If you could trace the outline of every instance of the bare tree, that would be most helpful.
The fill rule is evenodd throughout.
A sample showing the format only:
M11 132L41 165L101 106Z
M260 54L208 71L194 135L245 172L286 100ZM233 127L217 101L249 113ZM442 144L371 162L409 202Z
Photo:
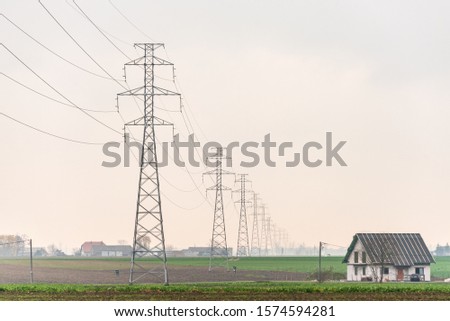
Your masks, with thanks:
M55 245L56 244L51 244L47 246L47 251L49 255L50 256L54 256L57 249Z
M376 282L383 283L384 270L388 265L392 264L392 260L393 250L392 246L388 240L388 239L383 237L377 244L377 248L374 248L373 255L374 257L372 261L368 256L368 265L370 268L373 276Z
M144 248L150 248L151 242L150 236L146 235L144 236L140 239L140 242Z
M25 239L18 235L0 235L0 241L1 249L0 254L4 256L14 256L23 255L25 246Z

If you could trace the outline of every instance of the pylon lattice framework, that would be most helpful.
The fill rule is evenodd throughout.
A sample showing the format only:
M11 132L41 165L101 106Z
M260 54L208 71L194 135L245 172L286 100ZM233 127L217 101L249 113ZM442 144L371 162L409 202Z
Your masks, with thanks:
M261 207L261 232L261 239L260 243L261 247L261 253L262 255L267 256L268 248L267 230L265 212L266 207L267 206L263 205Z
M259 234L258 209L258 195L257 193L253 193L253 223L252 228L251 249L251 256L259 256L261 255L260 242Z
M251 203L246 200L246 193L250 191L246 191L246 182L251 182L246 179L247 174L240 174L240 178L238 182L241 184L240 189L235 192L240 192L240 200L236 201L236 203L240 203L240 210L239 223L237 245L237 257L247 256L250 254L249 249L249 241L247 220L247 216L246 211L247 203Z
M129 283L153 281L158 280L168 284L167 262L161 203L160 185L156 147L155 126L171 124L155 116L154 111L154 100L155 96L179 95L180 94L155 86L155 66L173 66L173 64L154 55L156 49L165 46L160 43L138 43L134 46L144 50L144 55L125 64L125 66L143 66L144 72L144 85L140 87L118 94L118 96L142 96L144 103L144 115L137 119L126 124L128 126L143 126L142 142L139 158L140 170L138 188L137 204L133 242L133 247L129 279ZM139 260L145 257L151 257L156 259L156 264Z
M272 232L272 228L271 217L267 217L267 214L266 216L266 223L267 241L268 247L266 255L271 255L273 251Z
M223 169L223 161L226 157L223 156L223 148L218 147L215 155L208 159L216 159L216 168L203 174L205 175L214 175L216 179L215 185L206 190L214 190L216 194L214 210L214 214L211 243L210 248L210 254L209 271L212 271L214 266L225 266L228 271L228 258L229 256L227 244L225 222L223 198L223 191L231 189L223 185L222 180L222 175L234 174Z

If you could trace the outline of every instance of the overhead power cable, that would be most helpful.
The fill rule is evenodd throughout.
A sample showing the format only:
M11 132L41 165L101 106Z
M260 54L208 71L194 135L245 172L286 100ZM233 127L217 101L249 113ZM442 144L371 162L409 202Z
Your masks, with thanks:
M0 72L0 74L7 78L13 82L43 97L63 105L73 108L78 108L72 105L53 98L38 91L22 83L8 75L2 72ZM78 107L81 109L88 112L104 113L108 113L117 112L117 110L97 110Z
M48 47L31 35L15 23L9 18L5 15L1 13L0 12L0 16L4 17L7 21L24 34L36 43L48 51L55 56L69 64L85 72L97 77L110 80L112 79L109 77L103 76L80 66L65 58ZM122 81L124 80L119 80Z
M91 145L102 145L105 143L82 141L68 138L51 133L35 127L19 120L0 111L0 115L9 119L19 124L39 132L46 135L51 136L56 138L74 143L80 144Z
M193 207L189 208L187 208L178 204L169 198L168 196L161 192L161 193L170 203L179 208L183 210L190 211L200 208L202 205L206 203L207 199L202 201L201 203Z
M39 3L50 16L58 25L64 32L91 60L106 74L114 81L120 86L126 90L128 90L127 88L114 77L101 65L87 52L84 48L64 27L56 18L47 8L42 2L41 0L38 0Z
M112 45L121 53L130 60L132 60L132 58L131 58L125 53L108 37L91 19L82 9L76 2L77 1L73 0L74 5L77 7L84 16L104 37L108 42Z
M143 31L137 26L129 19L124 15L122 11L118 9L119 8L115 6L111 0L108 0L111 5L125 20L139 32L150 40L154 42L154 40Z
M64 95L53 86L50 84L43 78L38 74L22 60L16 55L6 46L2 43L0 43L1 46L3 47L14 57L23 65L37 77L53 90L59 95L72 105L78 109L87 116L103 126L111 130L120 135L122 135L122 133L116 130L110 126L93 116L81 108Z
M114 35L102 28L99 28L106 34L107 34L118 41L128 46L132 46L134 45L129 42L124 40ZM77 8L70 3L70 0L65 0L66 4L79 15L83 17L84 18L86 18Z

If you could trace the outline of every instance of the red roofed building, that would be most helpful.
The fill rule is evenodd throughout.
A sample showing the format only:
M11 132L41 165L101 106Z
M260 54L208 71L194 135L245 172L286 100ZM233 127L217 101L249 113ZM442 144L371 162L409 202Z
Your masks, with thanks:
M93 256L94 254L94 246L105 246L106 244L102 241L97 242L91 241L87 242L84 242L81 246L81 256Z

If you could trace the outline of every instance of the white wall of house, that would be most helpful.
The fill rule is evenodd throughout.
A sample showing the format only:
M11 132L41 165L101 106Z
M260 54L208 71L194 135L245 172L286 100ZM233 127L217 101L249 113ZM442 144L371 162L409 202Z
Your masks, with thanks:
M348 260L347 267L347 281L359 281L364 280L364 278L372 277L374 282L381 274L381 266L377 266L373 267L368 264L368 257L366 257L366 262L363 262L363 253L365 250L361 242L358 240L355 245L354 249L350 256ZM384 267L388 269L388 274L383 274L383 281L399 281L399 269L403 269L403 273L404 277L408 276L412 274L423 274L421 273L417 273L416 268L421 268L420 272L423 272L424 277L424 281L430 281L431 270L429 265L420 265L408 267L401 268L395 267L391 265L387 265ZM359 253L358 254L358 262L355 262L355 252ZM375 275L373 274L375 268L376 270Z
M407 268L409 269L405 269L405 273L408 272L408 275L415 274L422 274L423 272L425 282L426 281L431 281L431 269L429 265L416 265L418 266L414 266ZM417 271L416 270L416 269L421 269ZM418 272L422 272L422 273L418 273Z
M122 251L102 251L101 254L101 256L107 257L116 256L121 256L123 255Z
M369 277L373 276L372 270L367 266L363 266L363 253L365 250L361 242L357 239L354 249L349 258L347 266L347 281L361 281L362 278ZM355 261L356 255L355 257L355 252L359 253L358 254L358 262ZM367 257L366 260L367 263Z

